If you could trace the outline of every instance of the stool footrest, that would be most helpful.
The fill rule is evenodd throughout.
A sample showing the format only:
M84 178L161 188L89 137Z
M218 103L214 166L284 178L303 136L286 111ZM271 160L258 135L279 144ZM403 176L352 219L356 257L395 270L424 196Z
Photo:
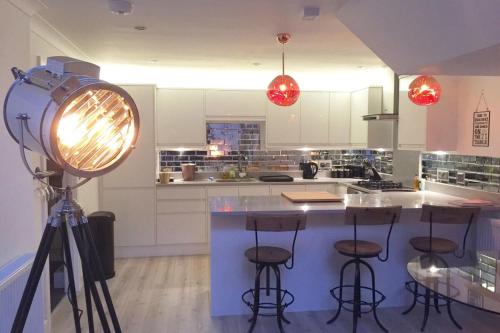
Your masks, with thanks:
M371 301L360 300L361 309L361 313L367 313L371 312L375 308L383 301L387 298L379 291L370 287L364 286L360 286L361 290L368 290L371 294L371 292L375 291L376 297L375 304ZM347 289L354 289L355 285L345 285L339 286L334 288L329 291L332 296L339 304L342 308L350 312L355 311L350 307L345 306L345 304L354 305L355 299L346 299L340 298L340 289L344 291Z
M420 292L415 293L411 286L413 286L417 283L414 281L407 281L405 284L405 288L412 294L416 296L416 301L418 304L425 305L425 301L423 301L419 298L425 298L425 293L418 293ZM447 306L447 304L448 298L436 293L438 300L438 302L443 300L446 302L442 303L443 302L436 304L440 307L445 306Z
M289 306L294 302L294 297L292 293L285 289L280 289L281 297L281 308L282 312ZM243 302L253 311L255 295L255 289L250 289L243 293L241 297ZM258 305L259 309L264 309L262 310L271 309L277 309L277 304L274 302L266 302L261 301ZM278 290L275 288L269 288L263 287L259 289L261 296L265 295L266 291L269 290L275 294ZM259 316L276 316L276 313L260 313L259 311Z

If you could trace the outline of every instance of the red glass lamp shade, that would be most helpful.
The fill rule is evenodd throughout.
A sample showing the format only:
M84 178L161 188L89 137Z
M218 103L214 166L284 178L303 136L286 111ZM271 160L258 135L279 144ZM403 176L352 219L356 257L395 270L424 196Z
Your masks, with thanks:
M273 79L269 85L267 91L267 96L270 101L275 104L281 106L290 106L294 104L298 99L300 94L300 90L297 83L291 76L287 75L279 75Z
M435 104L439 101L441 94L441 87L439 83L431 76L427 76L423 75L418 77L410 84L408 94L409 99L415 104L422 106L427 106Z

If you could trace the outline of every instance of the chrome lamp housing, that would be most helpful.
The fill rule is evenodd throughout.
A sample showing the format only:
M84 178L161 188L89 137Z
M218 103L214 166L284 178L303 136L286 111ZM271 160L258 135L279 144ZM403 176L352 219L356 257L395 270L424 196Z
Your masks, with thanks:
M44 155L71 174L81 177L90 178L102 175L114 169L126 159L137 141L140 121L137 107L130 95L122 88L99 79L99 66L67 57L49 57L46 65L35 67L26 72L13 68L12 71L16 79L8 91L4 104L4 120L11 137L26 148Z

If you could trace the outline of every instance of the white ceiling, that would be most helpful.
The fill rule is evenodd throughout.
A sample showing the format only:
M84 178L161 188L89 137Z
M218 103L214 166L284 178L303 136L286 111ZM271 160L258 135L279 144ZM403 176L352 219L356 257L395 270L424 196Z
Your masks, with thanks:
M500 0L404 0L380 0L374 1L338 0L339 5L336 15L348 28L358 36L389 66L399 74L409 74L422 73L448 75L500 75Z
M250 70L280 70L280 47L275 40L275 33L285 31L291 33L292 38L286 49L287 59L287 71L342 71L356 69L360 66L367 68L380 68L384 63L334 16L334 0L136 0L133 15L119 16L110 14L106 0L43 0L48 7L39 14L66 36L99 64L127 64L152 67L156 66ZM302 21L302 7L306 5L319 5L321 12L319 18L314 21ZM132 28L138 25L147 26L147 31L137 31ZM260 67L253 64L260 63Z

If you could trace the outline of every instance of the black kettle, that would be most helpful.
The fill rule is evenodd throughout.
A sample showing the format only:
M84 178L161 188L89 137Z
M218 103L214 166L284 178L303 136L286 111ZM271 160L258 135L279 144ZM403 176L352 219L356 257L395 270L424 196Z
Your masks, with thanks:
M303 177L303 179L314 179L314 178L317 173L319 169L318 164L317 164L313 162L305 162L307 163L302 163Z

